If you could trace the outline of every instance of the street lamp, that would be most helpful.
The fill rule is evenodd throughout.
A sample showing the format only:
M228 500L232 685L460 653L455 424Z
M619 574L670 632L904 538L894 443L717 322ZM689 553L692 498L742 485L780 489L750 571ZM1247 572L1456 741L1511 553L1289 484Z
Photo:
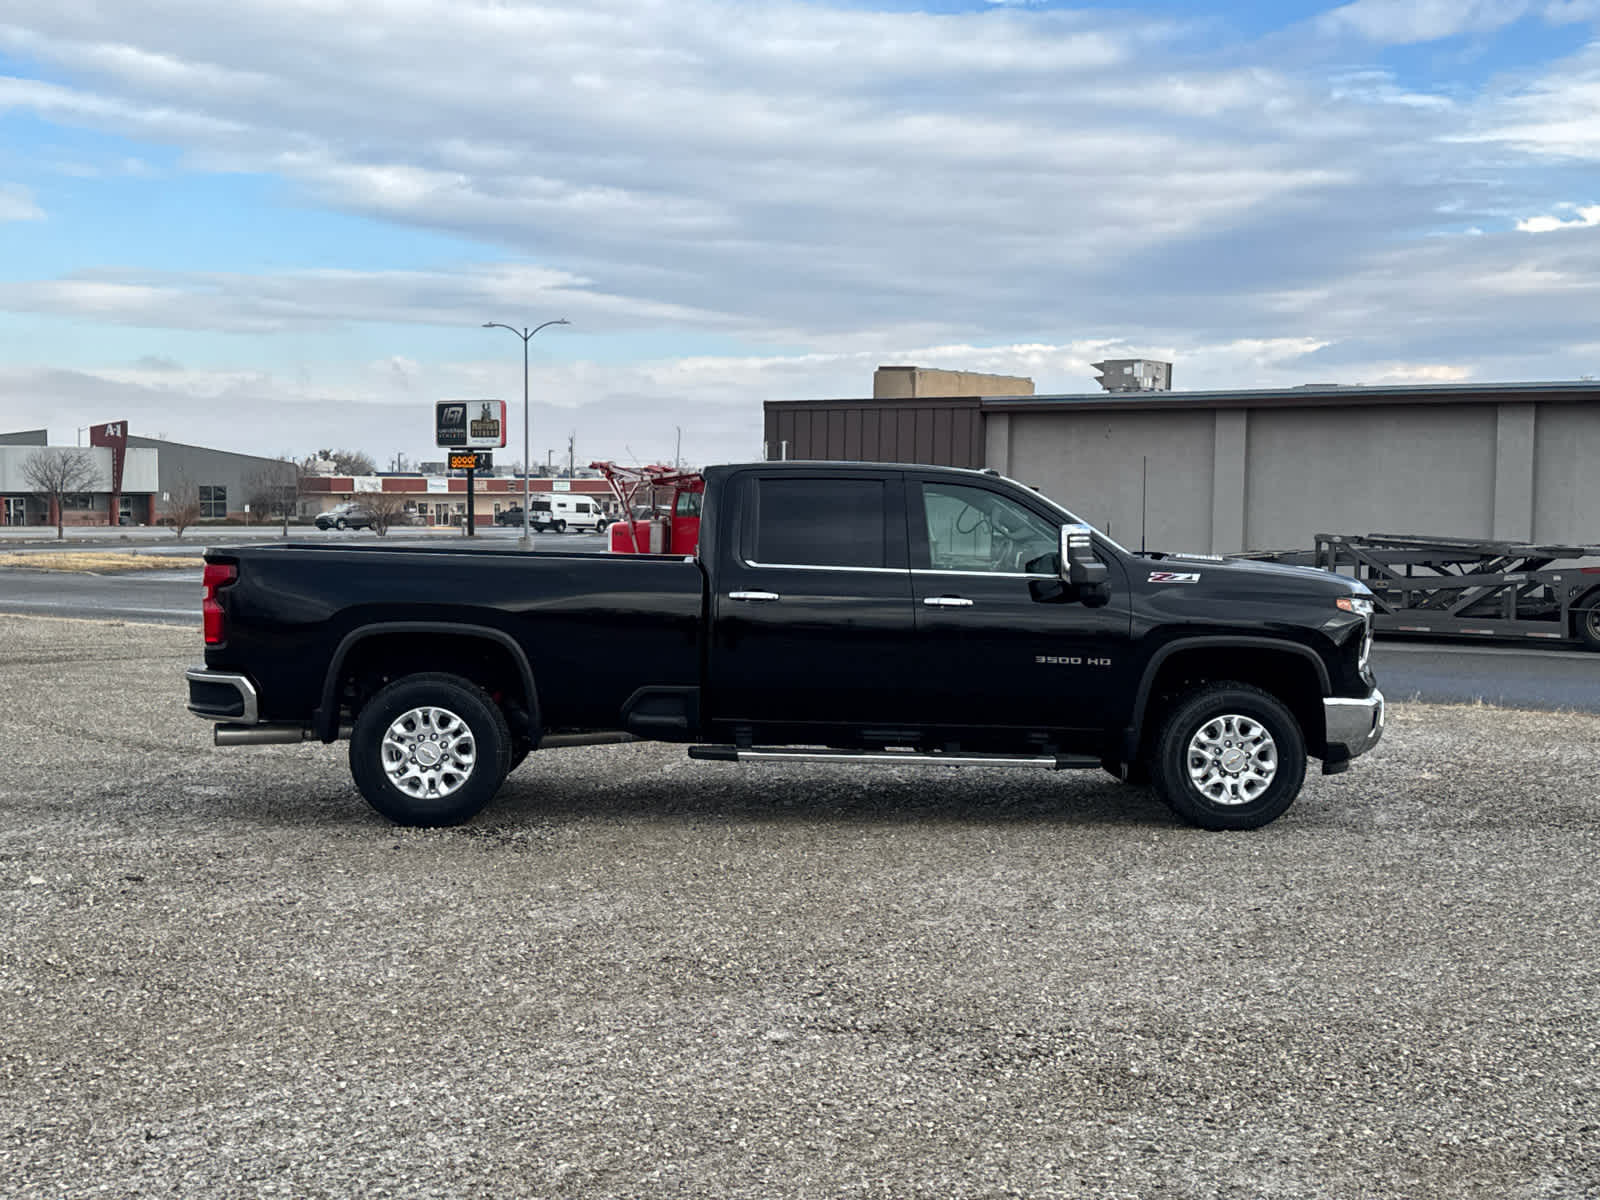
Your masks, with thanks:
M524 437L523 472L524 476L523 531L519 544L520 549L531 550L530 513L530 490L529 433L530 424L528 388L528 341L543 328L552 325L565 325L570 324L565 318L545 322L531 329L525 328L521 329L501 323L493 322L484 323L483 328L505 328L522 339L524 351Z

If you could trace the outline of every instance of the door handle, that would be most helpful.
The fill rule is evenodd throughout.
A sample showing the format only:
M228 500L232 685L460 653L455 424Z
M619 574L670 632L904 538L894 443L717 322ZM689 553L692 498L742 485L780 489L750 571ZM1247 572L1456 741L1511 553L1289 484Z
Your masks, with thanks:
M951 608L972 607L974 603L971 599L951 596L940 596L938 597L926 597L923 601L924 606Z
M780 599L780 595L776 593L763 591L735 591L728 594L729 598L737 601L760 602L772 602Z

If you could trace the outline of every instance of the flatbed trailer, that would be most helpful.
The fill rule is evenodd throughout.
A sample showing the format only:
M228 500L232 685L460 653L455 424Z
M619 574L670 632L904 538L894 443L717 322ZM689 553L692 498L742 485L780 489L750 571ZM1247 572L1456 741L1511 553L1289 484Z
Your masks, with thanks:
M1375 629L1395 633L1575 641L1600 652L1600 564L1600 546L1539 545L1519 542L1388 534L1351 535L1317 534L1314 550L1246 554L1238 556L1321 568L1358 579L1372 590L1376 599Z

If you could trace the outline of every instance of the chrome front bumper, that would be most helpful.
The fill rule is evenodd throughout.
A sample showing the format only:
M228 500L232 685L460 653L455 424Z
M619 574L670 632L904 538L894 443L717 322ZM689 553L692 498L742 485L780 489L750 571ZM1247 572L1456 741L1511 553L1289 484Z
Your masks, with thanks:
M1329 765L1335 765L1335 769L1370 750L1381 739L1385 721L1385 701L1382 692L1375 688L1370 696L1362 699L1323 698L1327 750L1323 757L1325 772Z

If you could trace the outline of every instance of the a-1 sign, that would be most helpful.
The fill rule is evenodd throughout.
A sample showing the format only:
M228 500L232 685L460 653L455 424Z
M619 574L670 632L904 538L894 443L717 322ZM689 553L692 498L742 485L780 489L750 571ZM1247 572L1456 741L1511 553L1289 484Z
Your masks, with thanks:
M436 446L443 448L498 448L507 445L506 405L502 400L474 400L470 401L441 401L436 403Z

